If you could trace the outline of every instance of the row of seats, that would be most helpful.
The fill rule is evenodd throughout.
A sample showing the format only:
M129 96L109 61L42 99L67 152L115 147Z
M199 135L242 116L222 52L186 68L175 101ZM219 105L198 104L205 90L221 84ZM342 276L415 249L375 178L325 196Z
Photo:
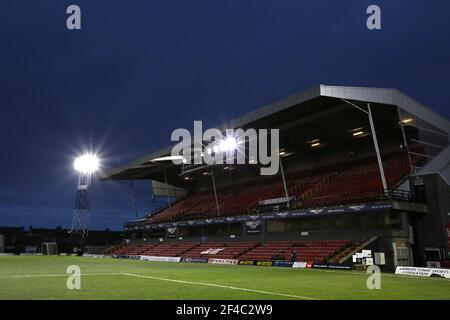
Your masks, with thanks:
M379 172L378 164L375 158L371 159L320 168L291 174L287 178L287 185L290 195L296 196L298 200L297 207L316 207L340 204L364 202L379 198L383 192L383 188ZM280 197L284 195L283 186L278 176L270 178L261 178L257 183L236 185L232 190L218 190L218 202L221 216L229 216L247 214L256 208L260 200ZM195 193L175 203L170 207L151 217L144 222L150 224L182 220L211 218L218 215L215 197L211 191ZM407 156L402 152L383 156L383 162L388 188L392 187L409 172L409 162Z
M378 163L375 161L363 161L344 170L323 187L311 195L311 197L302 202L300 206L307 207L315 207L326 206L332 204L342 204L369 201L378 197L383 193L383 187L379 171ZM400 179L408 173L409 169L409 163L407 157L393 157L385 159L383 163L387 186L390 188L396 184Z
M233 259L237 258L244 253L249 250L259 245L259 242L234 242L222 243L217 242L213 243L204 243L185 253L180 256L186 258L214 258Z
M245 214L249 212L251 208L258 204L260 200L277 197L281 196L282 190L282 186L281 182L276 182L267 184L255 185L240 186L235 189L242 190L236 193L230 197L230 201L224 202L221 207L221 214L230 216L231 215Z
M143 244L133 244L122 246L113 251L107 252L107 254L114 255L137 255L160 256L175 257L179 256L183 253L190 250L199 245L199 243L192 243L181 243Z
M251 207L255 206L260 200L277 197L281 197L283 189L281 181L273 182L274 179L265 179L271 181L262 185L242 184L233 188L240 191L229 192L231 190L219 190L218 195L218 203L221 216L229 216L248 213ZM183 220L214 217L217 216L217 206L214 195L211 191L194 194L177 202L148 219L146 223L157 223L169 221Z
M183 199L173 204L150 218L148 222L153 223L158 223L168 221L176 220L180 218L184 214L193 208L200 205L211 202L211 197L212 197L211 193L203 192L201 193L195 193L190 196Z
M302 261L323 262L325 261L351 243L349 240L335 240L337 241L329 240L312 240L310 241L294 241L270 242L261 245L247 252L239 258L245 260L277 260Z
M200 259L216 258L229 259L254 260L273 260L323 262L327 260L350 245L351 241L347 240L319 240L301 241L291 240L289 241L275 241L262 244L258 242L225 242L195 243L191 242L181 243L131 244L120 247L107 253L111 255L142 255L157 256L178 257Z

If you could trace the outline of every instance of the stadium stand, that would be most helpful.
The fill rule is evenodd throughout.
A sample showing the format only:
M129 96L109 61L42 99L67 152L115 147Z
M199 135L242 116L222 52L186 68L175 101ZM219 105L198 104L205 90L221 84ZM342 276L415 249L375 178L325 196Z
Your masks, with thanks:
M340 172L335 178L330 180L326 185L319 189L300 205L304 207L323 206L334 204L355 203L372 200L376 200L379 196L383 194L383 188L378 169L378 165L376 161L369 161L365 160ZM399 154L395 154L384 160L384 169L388 187L390 188L399 182L409 171L409 164L407 158Z
M137 255L160 256L190 258L197 259L220 258L227 259L258 260L302 261L323 262L352 244L350 240L318 240L302 241L292 240L290 241L273 241L263 244L256 242L227 242L193 243L175 243L153 244L143 244L139 245L133 244L127 245L117 249L107 254L114 255Z
M153 216L149 218L148 222L151 223L159 223L159 222L176 220L180 216L197 206L204 205L204 203L210 203L211 194L204 192L202 193L193 194L183 199L182 199L163 210L158 213L158 214Z
M274 259L336 263L348 262L354 251L369 245L376 252L384 252L386 266L392 270L396 265L427 265L426 260L434 254L429 249L431 244L442 252L439 260L443 260L448 244L444 235L448 209L430 205L438 199L448 199L448 170L449 148L448 121L397 90L377 88L340 87L320 85L257 110L223 125L226 130L230 124L241 130L279 128L279 171L271 177L261 175L263 167L268 167L262 160L249 157L249 162L241 165L235 163L182 165L154 160L170 156L167 147L102 175L100 180L127 180L140 179L152 181L152 185L164 183L167 187L153 190L155 198L174 199L176 194L169 191L169 186L180 188L185 196L164 209L148 213L144 218L126 222L124 228L124 237L128 243L140 244L149 240L146 248L120 247L112 252L142 252L158 255L177 255L194 258L209 256L205 251L219 249L210 256L256 260ZM235 145L236 156L247 154L250 144ZM201 243L191 248L177 248L167 243ZM396 250L409 253L395 255ZM381 171L379 160L384 164ZM374 235L379 237L371 243ZM341 239L335 241L318 239ZM426 231L437 230L435 234Z
M212 242L210 243L204 243L199 246L192 249L181 255L181 257L186 258L217 258L232 259L237 258L241 255L255 247L260 244L257 242L228 242L224 243L216 242L217 243Z
M148 248L155 246L156 245L145 245L135 244L131 244L129 245L125 245L114 250L108 252L104 252L113 255L140 255L144 253L147 249Z
M160 256L175 257L179 256L183 253L192 249L198 246L198 243L189 243L174 243L152 244L134 244L126 245L119 247L114 250L108 251L104 254L115 255L137 255Z
M276 260L299 261L323 262L352 242L348 240L322 240L300 241L292 240L290 241L272 241L261 245L240 256L240 259L245 260Z
M289 194L297 197L299 208L361 202L378 199L383 194L383 190L376 158L363 160L294 173L288 182ZM218 197L221 216L243 215L252 212L258 205L259 201L283 196L283 188L281 182L268 182L254 181L254 182L234 186L233 192L229 193L220 191ZM198 193L193 193L189 196L173 204L172 206L149 218L146 223L156 223L192 219L207 218L217 216L217 211L214 196L211 191ZM384 157L384 168L387 181L389 187L395 186L409 171L409 162L404 153L395 153Z
M371 236L371 237L356 242L349 245L345 247L334 255L333 257L329 259L329 262L334 263L339 263L343 262L349 258L351 257L351 255L361 250L367 246L378 238L378 236Z
M165 244L161 244L154 246L149 245L143 253L143 255L156 256L161 256L176 257L185 252L197 246L199 244L197 243L178 243L170 244L172 243L169 243Z

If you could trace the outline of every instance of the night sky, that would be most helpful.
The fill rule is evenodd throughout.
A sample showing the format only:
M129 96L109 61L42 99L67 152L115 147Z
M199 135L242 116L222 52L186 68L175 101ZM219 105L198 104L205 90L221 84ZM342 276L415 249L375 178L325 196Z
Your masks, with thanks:
M315 1L283 0L178 0L90 1L74 0L2 0L0 6L0 147L0 226L70 227L77 179L73 166L74 157L85 151L93 150L103 158L103 169L113 168L169 144L172 130L181 127L192 129L194 120L201 120L212 126L233 118L317 84L387 87L396 87L449 119L448 81L450 72L450 0L419 1L411 0L382 1L376 0ZM94 181L90 228L121 230L124 221L132 218L130 199L126 186L111 182ZM366 7L377 3L382 9L382 30L371 31L366 28ZM66 8L71 4L80 5L82 13L82 30L70 31L66 28ZM142 216L153 204L149 198L150 182L137 184L139 212Z

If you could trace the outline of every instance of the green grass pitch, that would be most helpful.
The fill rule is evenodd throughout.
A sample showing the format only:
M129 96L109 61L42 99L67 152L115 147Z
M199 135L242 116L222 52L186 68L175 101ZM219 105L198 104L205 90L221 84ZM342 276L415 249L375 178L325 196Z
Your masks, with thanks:
M391 274L381 274L381 290L369 290L366 285L368 274L361 272L310 270L264 267L216 265L204 264L136 261L138 260L101 259L77 257L15 256L2 256L0 260L0 299L183 299L247 299L379 299L450 299L450 280L435 278L415 278L398 276ZM69 265L78 265L81 270L81 289L68 290L66 284L68 277L66 270Z

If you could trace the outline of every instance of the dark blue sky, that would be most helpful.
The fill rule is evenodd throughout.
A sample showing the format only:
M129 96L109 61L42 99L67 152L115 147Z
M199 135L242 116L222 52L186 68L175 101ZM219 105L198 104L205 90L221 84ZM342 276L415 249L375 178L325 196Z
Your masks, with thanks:
M124 1L2 0L0 14L0 226L70 226L77 178L72 166L74 156L87 149L99 150L106 168L118 166L168 144L172 130L179 127L192 128L193 120L202 120L212 125L235 117L316 84L396 87L449 118L448 88L450 69L450 0L398 0L394 1L330 0L301 1L297 0L202 0L190 1L160 0ZM91 229L121 229L123 221L132 218L128 190L114 183L94 182ZM65 27L66 9L69 4L78 4L82 11L82 31L70 31ZM366 7L376 3L382 8L382 31L369 31L366 27ZM149 206L149 183L140 183L139 187L139 207L141 215Z

